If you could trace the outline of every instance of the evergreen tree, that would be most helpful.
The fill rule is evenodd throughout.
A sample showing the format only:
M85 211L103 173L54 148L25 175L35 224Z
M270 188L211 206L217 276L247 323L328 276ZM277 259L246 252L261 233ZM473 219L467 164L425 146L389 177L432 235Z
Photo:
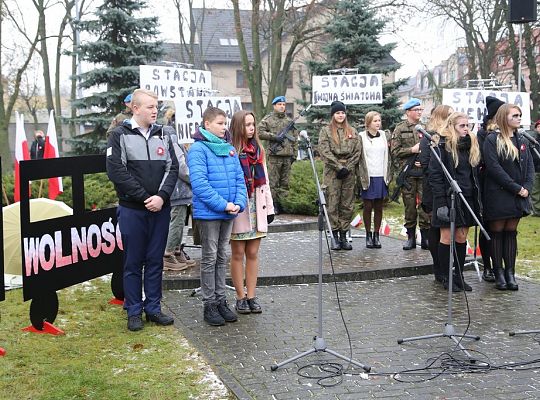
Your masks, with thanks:
M123 98L139 86L139 65L150 63L159 59L163 53L161 42L155 39L158 32L158 17L134 17L146 7L145 2L140 0L104 0L102 5L97 8L94 20L82 21L78 24L82 38L87 37L92 39L78 45L77 52L81 60L96 64L94 68L77 76L81 89L97 88L94 93L73 103L79 108L89 110L72 121L78 123L91 124L94 128L92 132L79 139L74 139L73 146L77 152L95 152L104 146L106 130L114 116L124 109ZM104 91L98 92L97 86L104 87Z
M370 0L344 0L337 2L334 16L325 28L328 39L323 48L323 61L311 61L307 63L311 75L328 75L328 70L344 68L357 68L359 74L372 74L377 73L386 74L397 70L401 65L391 61L390 53L395 47L395 43L381 45L378 40L385 24L370 7ZM376 111L381 114L383 129L392 129L399 121L402 114L396 90L405 83L405 79L396 82L383 85L383 103L370 105L347 105L348 122L359 130L364 130L364 116L369 111ZM320 106L310 108L307 117L309 124L312 128L311 134L317 137L321 126L329 121L330 106Z

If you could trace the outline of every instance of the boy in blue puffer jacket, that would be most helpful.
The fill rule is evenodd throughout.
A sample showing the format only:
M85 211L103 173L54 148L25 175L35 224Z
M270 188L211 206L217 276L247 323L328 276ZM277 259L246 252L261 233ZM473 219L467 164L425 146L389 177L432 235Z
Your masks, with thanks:
M209 325L220 326L227 322L237 321L237 315L230 309L226 300L225 289L226 270L228 266L227 250L233 225L233 220L239 212L243 211L247 204L247 195L243 172L235 149L227 140L226 113L216 107L208 107L203 114L203 127L199 127L193 136L195 141L188 152L188 164L193 194L193 217L199 223L202 249L201 270L200 274L202 299L204 307L204 319Z

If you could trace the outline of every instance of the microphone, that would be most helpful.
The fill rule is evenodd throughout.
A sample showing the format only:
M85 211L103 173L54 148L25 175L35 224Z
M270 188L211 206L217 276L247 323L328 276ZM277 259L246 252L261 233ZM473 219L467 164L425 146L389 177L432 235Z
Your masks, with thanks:
M299 136L305 140L309 142L310 142L310 139L308 135L306 130L302 130L299 132Z
M415 126L415 130L421 133L430 141L432 141L432 135L427 132L420 124L419 124Z
M521 128L519 130L518 128L518 133L522 134L526 139L535 146L539 146L539 142L533 137L525 130Z

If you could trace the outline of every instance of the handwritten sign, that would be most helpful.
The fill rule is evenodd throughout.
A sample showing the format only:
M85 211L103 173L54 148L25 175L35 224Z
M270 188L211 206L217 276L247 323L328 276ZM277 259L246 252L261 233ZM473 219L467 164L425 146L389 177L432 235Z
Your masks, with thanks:
M226 113L228 122L230 121L234 113L242 109L242 105L240 97L199 97L197 98L179 99L175 100L175 106L176 112L175 116L176 122L176 129L178 133L179 143L192 143L191 135L199 126L202 122L202 113L209 107L216 107L222 110Z
M443 89L443 104L450 106L457 112L462 112L468 115L470 122L482 123L484 117L487 113L485 98L489 96L495 97L508 104L514 104L520 107L522 114L521 124L524 126L530 126L531 122L530 117L530 98L529 93L521 92L510 92L466 89Z
M355 75L335 75L313 76L312 85L312 105L329 105L334 101L340 101L346 104L381 104L383 99L382 88L382 74L357 74Z
M159 100L173 100L192 97L200 97L210 94L212 89L210 71L190 69L178 68L171 66L162 66L140 65L140 87L146 89L153 91L157 94Z

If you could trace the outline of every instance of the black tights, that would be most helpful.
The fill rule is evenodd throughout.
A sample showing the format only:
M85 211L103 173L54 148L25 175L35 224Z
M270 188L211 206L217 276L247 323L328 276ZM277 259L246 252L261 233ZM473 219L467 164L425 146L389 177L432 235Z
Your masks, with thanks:
M499 220L495 220L490 222L489 231L492 232L501 232L505 231L509 232L516 231L518 225L520 221L520 218L513 218L511 219Z
M363 202L364 206L363 211L363 215L364 225L367 232L371 232L371 218L372 210L374 213L374 232L379 232L382 220L383 206L383 199L378 199L370 200L364 199Z

